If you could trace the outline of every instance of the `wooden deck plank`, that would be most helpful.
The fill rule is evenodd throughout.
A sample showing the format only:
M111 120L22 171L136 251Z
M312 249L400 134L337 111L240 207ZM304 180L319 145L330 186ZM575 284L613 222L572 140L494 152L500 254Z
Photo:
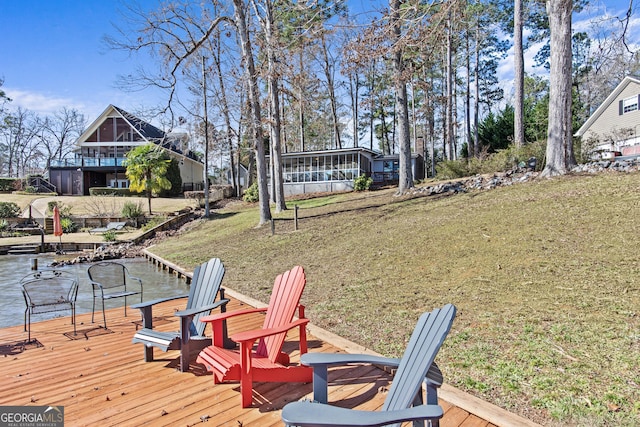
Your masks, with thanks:
M178 370L179 351L162 352L156 349L154 362L144 363L143 346L131 343L131 339L139 325L139 315L130 309L126 318L120 306L107 312L108 332L97 328L99 323L91 324L91 313L77 314L79 338L73 339L65 335L73 331L68 317L32 323L32 334L43 346L20 351L19 346L9 346L27 338L22 326L0 329L0 368L0 405L60 405L65 407L65 421L70 425L112 425L191 426L205 421L212 426L283 426L279 411L288 402L312 397L312 384L286 383L256 383L253 408L243 409L240 404L239 383L214 384L212 376L200 365L192 362L190 372L183 373ZM329 395L331 404L362 409L375 410L381 407L391 378L388 373L364 364L330 369ZM440 424L444 427L493 426L446 402L441 402L446 413ZM169 331L178 329L177 319L171 313L184 307L184 302L175 301L158 306L154 311L158 329ZM244 319L230 318L228 325L230 335L241 330L260 327L265 315L255 314ZM342 350L309 334L310 351L337 352ZM292 331L287 339L293 363L299 360L297 331ZM232 298L227 310L249 307Z

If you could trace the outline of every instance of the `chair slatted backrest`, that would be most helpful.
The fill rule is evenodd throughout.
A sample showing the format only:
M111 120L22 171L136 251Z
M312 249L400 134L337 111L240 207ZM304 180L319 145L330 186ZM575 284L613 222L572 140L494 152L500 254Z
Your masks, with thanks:
M68 272L56 270L44 270L38 272L32 273L22 278L20 282L22 289L28 304L33 313L42 313L60 310L66 308L76 300L78 284L76 276Z
M213 303L220 289L225 272L224 266L219 258L213 258L195 268L191 282L189 295L187 303L186 309L190 309L209 305ZM194 316L190 326L190 330L191 336L203 336L207 323L199 321L200 317L210 314L208 311L203 313L199 313Z
M128 271L124 265L114 262L98 262L88 268L88 273L90 280L101 284L104 289L107 289L119 287L126 287Z
M456 313L456 308L451 304L447 304L442 308L436 309L429 313L424 313L420 318L411 337L394 378L388 395L381 410L397 410L407 408L411 406L429 369L433 362L450 329Z
M306 279L304 270L302 266L297 266L281 274L276 277L263 325L263 329L274 328L288 323L292 321L301 298L306 283ZM271 362L275 362L282 348L286 337L286 333L279 334L267 337L261 340L256 350L257 355L263 357L268 357Z

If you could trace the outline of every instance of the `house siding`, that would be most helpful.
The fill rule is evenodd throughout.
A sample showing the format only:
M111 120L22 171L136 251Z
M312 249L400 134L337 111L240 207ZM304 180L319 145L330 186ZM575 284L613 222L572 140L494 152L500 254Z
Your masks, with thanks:
M611 103L607 107L602 113L583 134L583 139L587 140L592 139L598 140L600 144L615 142L618 143L631 137L635 137L637 132L640 131L640 109L620 115L620 101L640 94L640 84L630 80L630 82Z
M126 154L135 147L149 143L155 143L178 161L183 188L202 190L204 182L204 164L196 160L191 151L183 152L179 141L155 127L111 104L87 129L77 140L73 159L67 158L52 164L49 169L49 176L61 195L88 195L90 187L101 187L128 188L128 181L124 164Z

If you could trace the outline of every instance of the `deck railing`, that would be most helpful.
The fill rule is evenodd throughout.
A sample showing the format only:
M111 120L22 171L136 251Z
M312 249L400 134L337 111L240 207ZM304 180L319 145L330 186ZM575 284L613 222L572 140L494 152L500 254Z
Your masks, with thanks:
M51 161L51 167L109 167L122 166L125 159L125 157L81 157L81 158L54 160Z

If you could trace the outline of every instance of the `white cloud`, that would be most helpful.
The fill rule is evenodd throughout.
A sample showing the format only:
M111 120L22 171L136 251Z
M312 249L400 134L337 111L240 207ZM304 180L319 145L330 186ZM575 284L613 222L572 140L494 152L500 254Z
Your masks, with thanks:
M13 100L7 106L11 109L16 109L19 107L44 115L50 115L61 110L63 107L70 108L74 108L82 112L83 105L73 99L47 95L42 93L26 91L7 87L5 91L8 97Z

